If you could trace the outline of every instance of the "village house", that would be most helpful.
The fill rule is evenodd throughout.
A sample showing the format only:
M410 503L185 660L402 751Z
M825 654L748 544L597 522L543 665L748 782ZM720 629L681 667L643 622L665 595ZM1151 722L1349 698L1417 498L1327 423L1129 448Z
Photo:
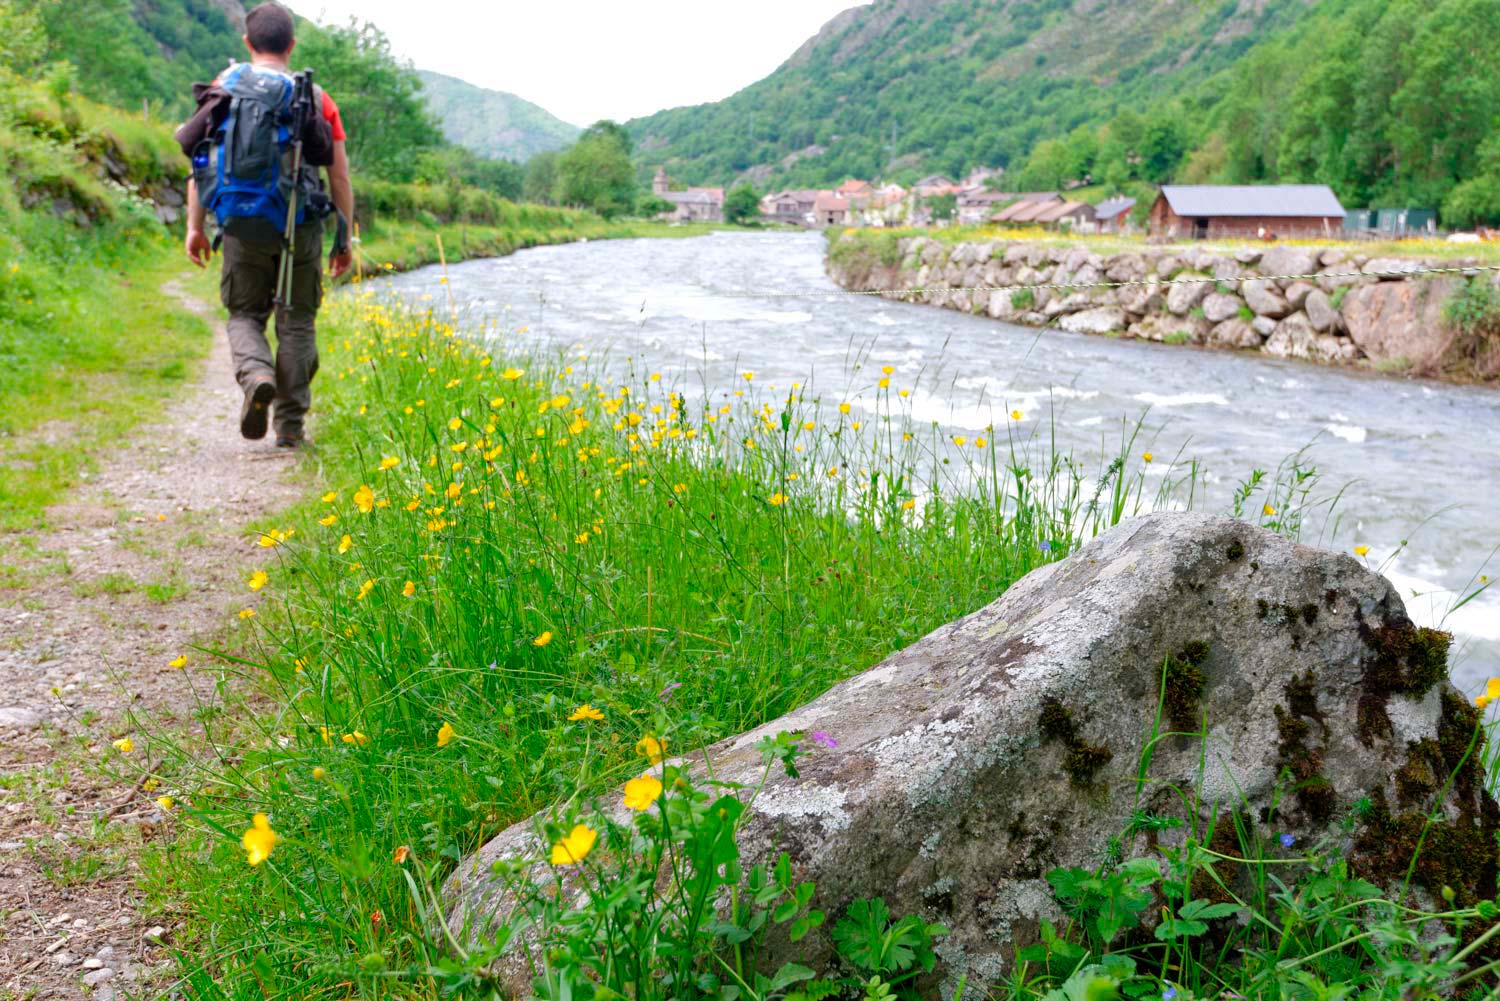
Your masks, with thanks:
M968 186L959 192L957 202L957 221L962 225L978 225L986 221L998 208L1014 198L1012 194L990 190L981 186Z
M918 198L928 198L950 193L956 193L960 187L951 179L944 175L930 175L916 182L913 186L912 191Z
M814 225L821 227L844 225L849 221L850 200L833 192L825 191L818 193L813 207Z
M1346 212L1328 185L1275 185L1253 186L1164 185L1150 211L1150 234L1170 238L1311 238L1331 236L1342 228Z
M658 217L679 222L698 221L723 222L724 191L723 187L709 188L689 188L684 191L671 191L670 180L664 167L660 167L653 178L653 194L675 206L672 211L663 213Z
M870 196L874 190L873 186L867 181L855 179L848 179L834 191L837 196L848 199L852 202Z
M1095 220L1095 211L1093 206L1080 201L1049 201L1036 203L1041 206L1040 210L1031 215L1028 221L1034 224L1056 229L1086 230L1091 229Z
M1116 196L1100 202L1094 206L1095 216L1099 231L1114 233L1124 232L1128 226L1128 215L1136 204L1136 198L1125 196Z
M1016 199L1011 203L990 217L992 222L1005 223L1017 223L1028 222L1049 204L1063 202L1062 196L1056 192L1032 192L1016 195L1009 195L1007 199Z
M790 225L807 226L813 224L813 209L820 192L813 190L787 190L768 195L761 200L761 214L769 220Z

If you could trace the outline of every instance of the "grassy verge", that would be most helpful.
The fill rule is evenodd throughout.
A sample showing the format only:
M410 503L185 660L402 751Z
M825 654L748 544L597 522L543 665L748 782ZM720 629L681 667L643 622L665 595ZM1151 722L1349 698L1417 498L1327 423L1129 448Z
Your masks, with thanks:
M0 157L10 181L0 191L0 398L5 400L0 422L0 531L26 529L39 524L43 512L88 470L95 455L135 421L153 413L193 371L209 342L210 327L160 287L183 270L144 193L162 190L178 167L179 154L162 128L71 96L65 88L47 88L0 73Z
M213 746L181 748L143 719L135 739L172 806L176 838L146 860L155 904L193 917L180 932L184 976L197 997L432 996L441 987L474 989L473 969L451 966L423 923L408 878L426 892L485 838L532 811L624 778L643 736L693 747L775 717L940 625L991 600L1016 579L1118 519L1202 489L1192 466L1174 470L1149 491L1131 428L1114 459L1086 472L1022 415L981 438L953 439L909 424L891 377L871 372L852 402L745 379L709 400L687 400L649 371L615 378L583 359L488 353L430 317L391 310L367 295L340 303L330 317L317 501L265 528L263 572L247 582L241 655L185 650ZM1301 496L1270 480L1243 494L1274 528L1294 530ZM249 868L241 837L259 812L280 840L262 863ZM581 702L598 707L606 722L590 730L567 719ZM243 675L257 702L243 702L225 676Z

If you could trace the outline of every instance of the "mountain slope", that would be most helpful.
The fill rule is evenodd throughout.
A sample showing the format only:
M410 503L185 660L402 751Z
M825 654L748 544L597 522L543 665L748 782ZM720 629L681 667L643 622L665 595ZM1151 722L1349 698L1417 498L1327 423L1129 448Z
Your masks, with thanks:
M758 168L761 177L829 184L848 174L868 176L906 167L914 174L936 171L955 173L977 165L1002 165L1022 158L1037 141L1107 117L1119 108L1143 104L1163 88L1185 91L1236 60L1257 37L1290 24L1310 0L1173 0L1106 3L1094 0L880 0L838 15L771 76L716 104L666 111L628 124L648 160L673 162L684 180L699 181Z
M560 148L574 142L581 130L558 119L540 107L510 93L484 89L455 78L428 71L418 71L429 106L440 122L448 140L479 155L495 159L525 160L537 153Z
M118 106L139 109L144 100L170 117L187 111L191 104L191 82L212 78L230 58L243 56L242 31L244 8L237 0L23 0L18 6L35 10L44 24L49 42L48 57L73 62L79 88L86 96Z

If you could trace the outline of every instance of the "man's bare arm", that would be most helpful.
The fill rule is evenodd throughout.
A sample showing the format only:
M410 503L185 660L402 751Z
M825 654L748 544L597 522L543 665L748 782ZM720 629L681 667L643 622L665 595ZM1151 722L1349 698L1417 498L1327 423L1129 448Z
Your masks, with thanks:
M334 143L333 163L328 169L330 193L336 207L352 228L354 216L354 199L345 142L341 140ZM341 276L351 265L351 255L346 247L343 253L334 256L330 262L330 270L335 278Z
M200 268L205 268L212 255L212 246L204 230L206 214L204 208L198 199L195 179L189 178L186 198L187 204L187 230L185 244L185 250L191 262Z

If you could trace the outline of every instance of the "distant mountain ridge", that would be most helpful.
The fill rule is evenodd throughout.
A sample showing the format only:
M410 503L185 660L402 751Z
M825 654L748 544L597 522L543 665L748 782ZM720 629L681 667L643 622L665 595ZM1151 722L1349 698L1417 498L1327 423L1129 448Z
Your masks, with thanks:
M562 121L539 106L510 93L482 88L453 77L419 69L418 73L430 109L438 119L448 140L481 156L523 162L538 153L561 148L572 143L582 131L578 127Z
M715 104L667 110L627 123L643 157L643 175L662 163L688 183L721 183L739 175L763 183L833 184L848 176L883 176L896 172L961 174L973 167L1003 165L1022 159L1039 140L1064 135L1079 124L1098 123L1122 107L1146 104L1163 92L1186 92L1239 59L1258 39L1291 26L1299 15L1325 0L938 0L879 0L838 14L770 76Z

